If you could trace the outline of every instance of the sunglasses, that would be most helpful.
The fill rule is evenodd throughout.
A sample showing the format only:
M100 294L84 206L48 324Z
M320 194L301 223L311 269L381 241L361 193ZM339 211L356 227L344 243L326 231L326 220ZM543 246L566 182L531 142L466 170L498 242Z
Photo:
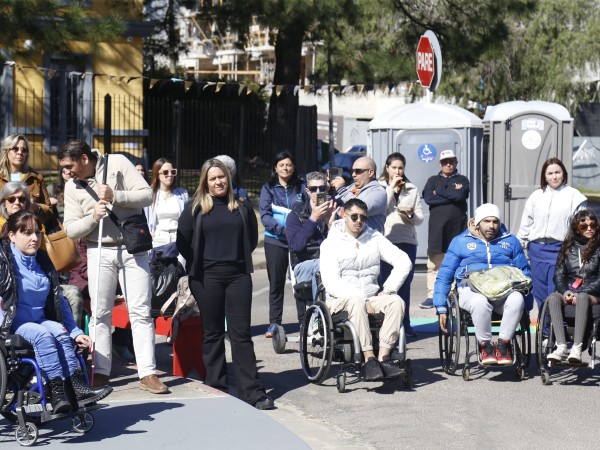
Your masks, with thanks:
M352 221L353 222L357 222L358 219L360 218L360 219L363 224L366 223L367 219L367 217L366 215L356 214L352 214L351 213L350 218Z
M177 169L173 169L169 170L164 170L160 171L161 174L165 176L172 175L172 176L176 176L177 174Z
M28 148L22 147L24 148L14 147L10 149L12 150L11 151L15 152L13 153L19 153L17 152L21 151L21 153L26 154L29 152Z
M441 160L440 163L442 165L455 165L455 160L453 159L444 159L446 160Z
M7 197L5 200L9 202L10 204L14 204L16 200L20 202L18 203L25 204L27 197L25 196L10 196L12 197Z
M592 222L590 223L582 223L578 224L578 229L580 232L584 232L585 231L589 228L593 230L595 230L598 228L598 224L596 222Z
M311 193L320 192L326 192L327 190L327 186L325 185L321 185L319 186L309 186L308 189Z
M352 170L352 174L355 174L360 175L366 171L370 170L371 169L354 168Z

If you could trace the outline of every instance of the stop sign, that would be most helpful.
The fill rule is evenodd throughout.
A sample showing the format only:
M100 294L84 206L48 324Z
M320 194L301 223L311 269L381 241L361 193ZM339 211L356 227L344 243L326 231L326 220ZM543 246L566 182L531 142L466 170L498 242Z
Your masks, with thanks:
M419 80L422 86L430 89L435 73L435 57L433 48L430 39L424 35L420 37L417 49L416 58L416 67Z

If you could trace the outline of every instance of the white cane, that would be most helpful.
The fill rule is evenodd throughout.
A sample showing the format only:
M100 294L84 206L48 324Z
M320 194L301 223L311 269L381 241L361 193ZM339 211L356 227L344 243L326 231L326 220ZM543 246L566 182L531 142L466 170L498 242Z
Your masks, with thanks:
M95 361L96 353L95 349L96 345L97 321L97 306L100 288L101 258L102 242L102 238L104 217L102 217L99 222L98 228L97 257L96 283L95 296L92 300L91 308L93 316L92 325L93 328L92 345L91 382L92 386L94 385L95 369ZM105 161L102 184L106 184L108 163L108 153L105 156Z

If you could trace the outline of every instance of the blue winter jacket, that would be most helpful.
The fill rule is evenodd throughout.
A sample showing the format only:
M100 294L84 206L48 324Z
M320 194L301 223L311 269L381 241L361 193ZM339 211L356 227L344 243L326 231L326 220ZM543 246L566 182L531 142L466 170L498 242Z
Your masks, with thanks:
M529 265L519 240L506 229L503 223L496 238L488 242L476 235L472 219L467 229L459 235L453 238L439 270L434 287L433 302L438 314L447 314L446 300L455 279L458 285L468 272L487 269L497 266L513 266L521 269L526 276L531 277ZM533 308L533 296L530 294L525 297L525 305L528 311Z
M259 205L259 210L261 221L264 227L265 241L271 243L282 246L287 247L286 235L284 231L287 217L290 211L297 206L301 206L306 199L305 188L305 184L301 182L301 185L284 187L278 183L272 186L268 182L263 185L261 191Z

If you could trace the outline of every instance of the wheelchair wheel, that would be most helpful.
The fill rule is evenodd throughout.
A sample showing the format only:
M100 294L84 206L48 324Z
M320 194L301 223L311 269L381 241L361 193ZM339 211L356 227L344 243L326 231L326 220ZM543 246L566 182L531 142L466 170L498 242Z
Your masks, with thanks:
M448 332L444 334L440 329L439 333L440 355L442 367L447 374L454 375L459 364L460 346L461 328L460 311L458 305L458 299L455 292L451 292L448 297L447 303L448 311L446 325Z
M39 436L39 432L37 426L30 422L26 422L24 426L17 426L15 433L15 438L18 443L22 446L26 446L26 447L34 445L37 441Z
M79 414L72 418L72 427L73 431L77 433L84 434L90 431L94 426L95 422L94 418L92 414L85 412L87 413Z
M273 332L272 342L273 348L276 354L280 354L285 351L286 343L286 336L285 329L281 325L277 325L274 334Z
M538 367L542 375L547 372L548 366L547 356L552 350L552 341L551 337L552 333L552 329L551 320L549 312L548 303L544 302L541 312L539 316L536 331L536 348ZM545 329L547 333L543 333Z
M7 368L6 359L2 351L0 349L0 402L5 402L4 401L7 390ZM4 405L0 403L0 411Z
M339 393L343 393L345 392L346 384L346 380L347 376L345 372L342 372L337 375L337 379L336 386Z
M325 380L332 362L334 346L333 345L333 326L331 316L327 307L322 301L317 301L307 309L304 320L303 326L301 331L300 356L302 368L309 381L313 383L320 384Z

